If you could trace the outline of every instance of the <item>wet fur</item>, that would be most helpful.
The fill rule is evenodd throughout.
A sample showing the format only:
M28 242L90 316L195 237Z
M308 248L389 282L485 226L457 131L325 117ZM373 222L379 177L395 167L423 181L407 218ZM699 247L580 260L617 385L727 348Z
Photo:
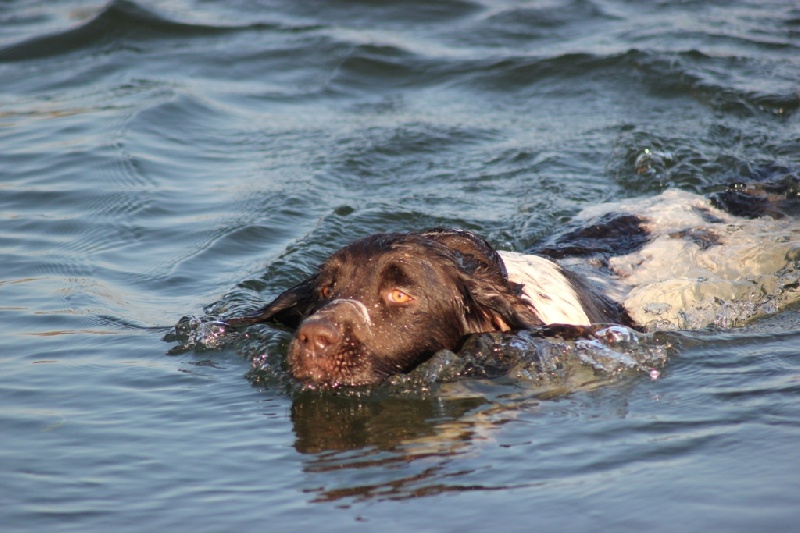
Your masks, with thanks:
M414 233L373 235L350 244L330 256L309 279L283 293L256 314L226 321L234 327L259 322L277 323L296 330L287 355L290 372L301 381L328 386L376 384L392 374L410 371L440 349L456 350L467 334L537 328L546 333L543 323L572 323L576 332L587 323L614 323L637 327L621 302L603 293L597 283L588 280L592 271L610 274L610 256L631 254L647 245L651 238L645 219L630 213L608 213L589 222L578 220L535 249L536 256L505 253L505 257L527 285L510 280L503 258L483 239L471 232L456 230L433 230ZM791 175L778 182L752 186L734 185L710 198L712 205L736 216L748 218L763 216L780 218L800 213L797 201L800 189L797 178ZM718 235L706 229L679 228L668 237L692 241L702 250L721 244ZM540 256L552 258L577 258L591 267L588 272L574 273ZM387 300L386 293L396 288L414 297L410 303L398 304ZM720 223L707 207L693 207L695 213L707 223Z

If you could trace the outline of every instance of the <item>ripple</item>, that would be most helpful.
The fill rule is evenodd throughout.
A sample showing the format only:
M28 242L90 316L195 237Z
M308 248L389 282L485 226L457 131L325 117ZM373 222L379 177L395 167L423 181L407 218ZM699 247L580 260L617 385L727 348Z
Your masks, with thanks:
M21 61L66 54L88 49L104 48L111 43L120 42L129 38L144 38L148 39L184 37L208 35L223 30L217 26L187 24L168 20L135 2L128 0L113 0L107 4L98 13L72 28L47 35L31 38L21 42L5 46L0 52L0 61Z
M368 391L307 391L284 368L289 333L266 325L223 335L213 318L256 308L299 280L335 248L367 233L447 225L475 229L504 249L526 249L554 233L582 208L625 196L641 202L667 188L709 193L733 183L797 175L797 84L800 13L792 3L445 0L441 1L126 0L45 2L33 0L0 3L0 145L1 296L4 342L3 434L4 526L21 530L216 529L352 528L354 521L395 521L400 529L425 529L446 515L449 530L473 530L502 503L508 529L615 530L624 521L645 530L668 530L664 516L678 516L693 529L793 530L796 525L797 447L798 305L734 331L716 329L658 336L569 339L512 337L475 339L461 359L444 351L412 377Z

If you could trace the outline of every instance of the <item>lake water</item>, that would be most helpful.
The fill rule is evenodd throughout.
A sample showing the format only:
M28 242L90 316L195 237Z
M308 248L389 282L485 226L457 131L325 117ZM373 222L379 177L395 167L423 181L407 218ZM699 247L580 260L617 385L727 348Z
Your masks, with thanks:
M675 351L656 373L631 371L545 394L507 379L464 379L425 391L391 389L340 395L297 390L280 368L287 335L266 327L216 348L175 349L168 336L181 317L253 309L299 280L336 247L372 232L455 226L478 231L501 249L526 251L580 210L604 201L653 196L669 188L706 193L726 183L796 173L800 167L800 10L794 2L444 0L440 1L145 0L73 1L11 0L0 5L0 310L6 327L0 350L0 528L4 531L376 531L791 531L800 521L800 309L794 307L739 329L676 333L669 341ZM252 372L253 360L274 372Z

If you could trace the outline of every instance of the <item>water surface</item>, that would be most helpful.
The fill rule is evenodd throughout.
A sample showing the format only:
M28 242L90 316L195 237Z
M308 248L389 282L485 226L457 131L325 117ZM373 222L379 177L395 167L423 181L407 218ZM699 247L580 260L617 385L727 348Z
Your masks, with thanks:
M730 182L796 176L800 164L797 73L800 69L800 12L793 2L451 1L442 2L113 0L107 3L16 0L0 5L0 313L6 325L1 354L0 419L1 526L7 531L276 530L477 530L793 530L800 515L800 315L796 306L740 329L676 333L677 350L654 375L639 368L546 395L508 378L460 380L430 391L324 395L298 391L280 370L287 334L266 328L222 348L172 351L162 339L182 316L252 309L299 280L332 250L367 233L453 226L478 231L501 249L522 251L536 245L583 208L605 201L651 196L671 188L706 194ZM265 378L251 373L254 358L276 370Z

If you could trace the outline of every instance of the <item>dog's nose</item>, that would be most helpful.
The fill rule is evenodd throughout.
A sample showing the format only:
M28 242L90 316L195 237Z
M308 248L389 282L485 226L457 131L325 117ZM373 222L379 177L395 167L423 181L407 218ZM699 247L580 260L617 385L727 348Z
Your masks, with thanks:
M323 318L304 321L296 333L296 338L303 348L313 352L317 355L321 355L327 352L329 348L338 344L341 338L341 333L331 321Z

